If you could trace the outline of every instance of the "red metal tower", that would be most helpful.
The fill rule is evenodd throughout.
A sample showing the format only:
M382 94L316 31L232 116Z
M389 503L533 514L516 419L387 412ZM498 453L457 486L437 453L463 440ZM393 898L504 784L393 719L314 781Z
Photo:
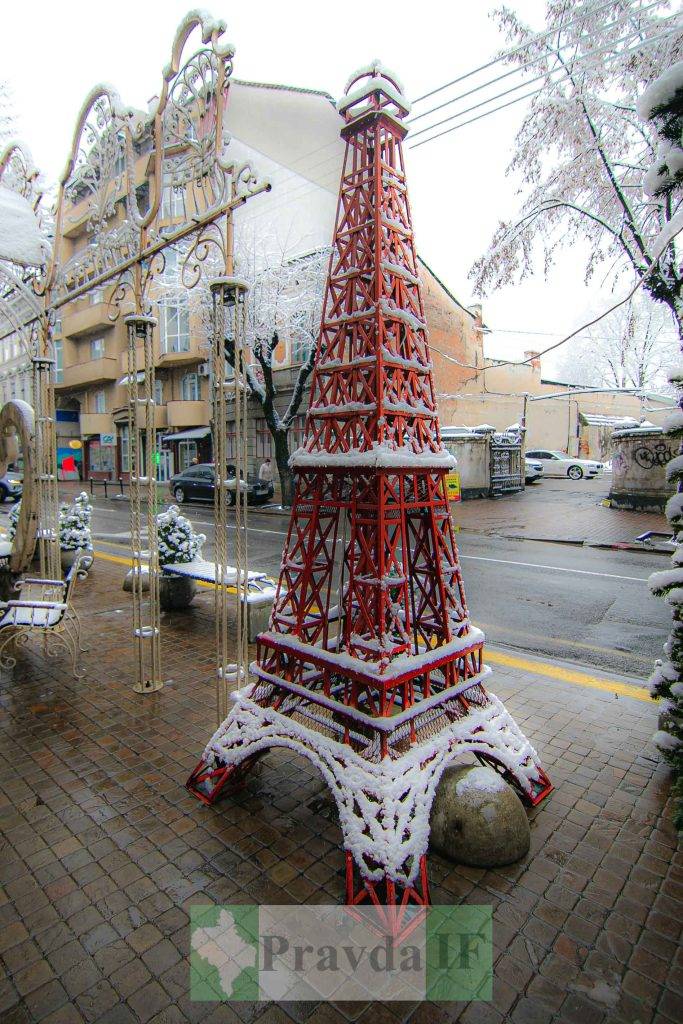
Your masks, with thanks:
M402 152L408 106L396 79L376 62L353 77L339 106L346 146L333 246L303 447L291 457L298 482L269 631L260 635L253 682L235 695L235 709L213 738L188 784L204 801L212 803L226 782L269 746L289 746L316 762L336 796L347 854L347 902L427 903L426 867L429 812L437 781L448 763L467 751L497 766L532 804L540 801L552 788L535 754L500 702L484 689L483 634L469 622L444 478L453 461L441 444Z

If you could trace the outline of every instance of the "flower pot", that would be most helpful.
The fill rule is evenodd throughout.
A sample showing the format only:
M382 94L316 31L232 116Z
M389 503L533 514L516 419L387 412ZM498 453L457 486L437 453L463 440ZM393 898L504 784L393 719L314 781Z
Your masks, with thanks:
M196 592L196 584L194 580L188 577L163 575L159 577L159 598L161 608L166 611L182 610L190 605Z
M63 573L67 573L68 571L73 565L78 555L78 549L68 550L60 549L60 560Z

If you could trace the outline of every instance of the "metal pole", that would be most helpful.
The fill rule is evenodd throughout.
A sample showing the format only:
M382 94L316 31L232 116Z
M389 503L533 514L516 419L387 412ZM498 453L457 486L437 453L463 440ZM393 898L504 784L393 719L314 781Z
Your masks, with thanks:
M157 321L153 317L134 314L125 318L128 334L128 405L130 504L132 564L133 629L136 652L136 681L133 688L137 693L153 692L164 687L161 677L158 543L156 517L156 466L154 457L156 445L154 387L153 330ZM145 484L148 488L147 513L147 552L142 551L142 488ZM143 561L146 555L149 581L147 608L143 607ZM137 352L139 343L142 348L144 374L142 382L138 383Z

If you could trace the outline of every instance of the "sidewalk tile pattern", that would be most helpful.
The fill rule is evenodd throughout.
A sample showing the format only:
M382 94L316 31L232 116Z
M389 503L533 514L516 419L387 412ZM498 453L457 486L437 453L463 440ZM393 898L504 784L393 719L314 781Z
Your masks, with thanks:
M188 997L189 907L204 902L337 903L343 898L343 864L338 823L324 783L309 765L287 751L273 751L251 774L244 790L207 809L186 792L183 785L214 725L212 599L204 590L190 610L163 619L164 690L141 698L131 690L129 597L121 589L124 567L99 560L79 596L90 646L85 680L75 681L62 661L44 661L39 648L22 651L16 668L0 677L0 1016L1 1024L95 1024L178 1024L205 1021L209 1024L342 1024L345 1020L389 1024L498 1023L661 1024L683 1020L681 953L683 862L672 830L668 774L649 742L657 718L655 705L496 668L493 686L539 751L557 788L549 799L531 812L532 848L524 862L488 872L460 866L433 855L430 861L433 902L493 905L495 981L491 1004L193 1004Z

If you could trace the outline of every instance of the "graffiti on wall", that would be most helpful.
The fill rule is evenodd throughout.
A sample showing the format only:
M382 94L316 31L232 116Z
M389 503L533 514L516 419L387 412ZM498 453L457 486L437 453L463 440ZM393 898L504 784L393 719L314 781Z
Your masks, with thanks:
M667 441L663 440L653 443L641 445L634 450L633 456L634 460L642 469L649 470L666 466L669 461L674 457L674 452L669 445Z

